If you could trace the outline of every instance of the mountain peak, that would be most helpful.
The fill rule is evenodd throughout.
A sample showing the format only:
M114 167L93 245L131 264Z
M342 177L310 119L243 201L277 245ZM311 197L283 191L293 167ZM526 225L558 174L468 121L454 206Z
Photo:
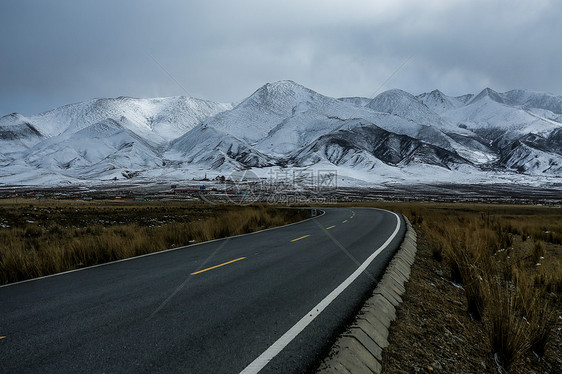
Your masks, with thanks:
M65 133L73 133L94 124L107 119L117 120L131 130L142 135L147 140L164 143L180 136L204 120L225 110L231 109L230 105L182 96L159 98L134 98L122 96L115 98L99 98L63 106L29 117L29 121L36 126L39 131L48 136L55 136ZM129 121L122 122L121 117L126 117Z
M442 125L442 121L438 115L421 101L410 93L397 89L393 89L384 92L376 96L367 106L369 108L377 111L396 115L422 125Z
M0 117L0 124L3 125L7 125L19 123L27 121L26 120L26 118L22 115L18 113L14 112L13 113Z
M376 96L375 99L378 97L391 96L399 96L397 97L403 96L411 98L415 98L413 95L403 90L397 88L393 88L385 91Z
M259 88L255 93L261 95L270 95L274 97L281 95L286 95L295 97L300 95L304 93L308 95L317 94L317 93L293 81L289 80L282 80L279 81L268 83Z
M442 113L447 111L453 109L458 106L453 100L439 90L435 89L429 93L424 93L415 97L432 110L437 113Z
M3 153L9 152L17 150L22 150L40 141L44 136L29 122L27 118L18 113L12 113L2 117L0 117L0 142ZM19 144L8 144L4 141L17 141Z
M305 88L305 87L291 80L280 80L278 81L266 83L263 87L265 87L277 89L284 88L292 88L294 87Z
M418 100L423 102L428 99L431 98L431 100L443 102L443 101L447 100L447 96L439 90L435 89L428 93L423 93L419 95L415 96Z
M333 113L342 115L346 113L355 112L354 106L341 102L333 98L327 97L292 81L285 80L266 84L258 89L251 95L230 111L220 114L204 122L206 124L252 144L264 139L272 131L286 126L288 122L305 124L299 117L321 116L324 120Z
M297 104L311 102L321 98L325 98L324 96L316 92L290 80L283 80L263 85L250 96L239 104L239 108L257 108L262 111L266 111L280 114L291 113Z
M367 104L367 107L379 111L394 114L400 114L407 108L413 106L424 106L418 99L409 93L399 89L393 89L382 92Z
M504 100L503 99L499 93L490 88L485 88L475 97L473 98L469 104L471 104L487 97L491 100L492 100L499 103L504 104Z

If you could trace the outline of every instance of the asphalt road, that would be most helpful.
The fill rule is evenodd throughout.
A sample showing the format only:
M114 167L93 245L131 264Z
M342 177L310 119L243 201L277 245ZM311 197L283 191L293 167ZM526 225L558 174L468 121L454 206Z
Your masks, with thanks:
M255 372L263 366L262 373L302 373L314 368L370 291L403 238L405 227L402 218L393 213L374 209L339 208L326 210L325 215L299 223L248 235L229 238L17 284L0 287L0 373L112 373L119 372L142 373L224 373ZM378 248L380 253L367 265ZM349 287L341 286L347 280Z

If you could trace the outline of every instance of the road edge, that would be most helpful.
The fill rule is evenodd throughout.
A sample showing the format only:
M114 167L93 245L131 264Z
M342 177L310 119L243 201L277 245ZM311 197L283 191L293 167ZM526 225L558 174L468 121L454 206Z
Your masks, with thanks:
M405 291L404 285L409 279L411 268L414 262L417 249L417 234L407 217L403 216L406 223L406 233L399 249L389 264L381 280L377 285L372 295L366 302L353 323L345 333L341 335L331 349L327 358L322 361L316 373L327 374L335 373L344 374L382 373L382 352L389 344L387 340L391 323L396 319L396 309L402 301L401 296Z
M161 250L144 254L92 265L80 268L68 270L61 272L45 275L37 277L0 285L0 288L3 288L21 284L64 275L76 272L85 271L95 268L107 266L117 263L135 260L140 258L158 255L169 252L181 250L214 242L233 239L239 237L251 235L275 229L299 224L323 216L326 212L324 210L313 207L305 207L296 209L317 209L321 214L299 221L277 226L267 228L251 232L213 239L196 243Z

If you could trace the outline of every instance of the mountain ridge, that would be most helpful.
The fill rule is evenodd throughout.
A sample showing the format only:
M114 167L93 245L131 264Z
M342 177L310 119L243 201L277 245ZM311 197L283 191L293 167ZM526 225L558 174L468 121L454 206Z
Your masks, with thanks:
M376 181L380 175L389 175L390 181L431 183L430 169L436 178L451 178L452 183L462 174L479 176L474 180L512 178L529 182L540 177L550 181L559 181L562 173L562 104L562 97L537 91L513 90L502 93L486 88L476 94L451 97L436 89L416 96L399 89L388 90L371 99L356 97L338 99L323 95L292 81L278 81L261 86L236 106L180 96L167 98L139 99L124 97L91 100L64 106L28 117L13 113L0 118L0 185L27 184L35 172L42 183L96 183L114 179L148 181L157 178L174 178L200 172L221 173L242 169L300 168L329 167Z

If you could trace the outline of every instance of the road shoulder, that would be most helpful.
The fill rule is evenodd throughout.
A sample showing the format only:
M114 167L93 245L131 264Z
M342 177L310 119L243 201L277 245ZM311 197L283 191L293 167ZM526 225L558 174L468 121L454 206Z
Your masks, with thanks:
M407 230L403 241L399 249L389 264L385 273L375 289L372 296L368 299L354 322L333 346L327 358L321 363L317 373L378 373L382 372L383 351L389 344L387 339L389 335L388 330L391 324L396 318L396 309L402 302L401 296L405 291L405 283L409 280L410 270L415 261L417 235L408 219L405 219Z

